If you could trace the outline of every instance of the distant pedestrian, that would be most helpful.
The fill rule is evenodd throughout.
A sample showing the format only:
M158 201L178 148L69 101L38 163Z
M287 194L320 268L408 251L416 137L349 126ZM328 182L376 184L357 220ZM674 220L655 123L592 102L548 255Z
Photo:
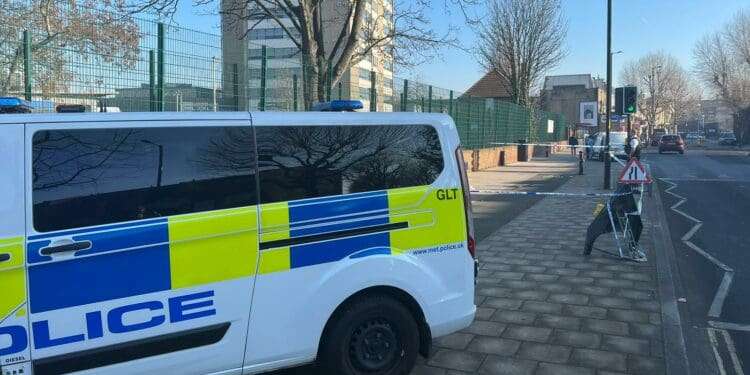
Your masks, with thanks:
M626 144L626 151L629 157L630 158L634 158L639 159L641 152L641 145L639 140L635 132L631 132L628 138L628 142Z
M571 135L568 141L571 151L572 156L576 157L576 148L578 145L578 139L574 136L576 135Z
M585 148L586 154L586 159L590 159L593 151L593 147L596 139L596 137L592 135L589 135L586 139L585 141L586 149Z

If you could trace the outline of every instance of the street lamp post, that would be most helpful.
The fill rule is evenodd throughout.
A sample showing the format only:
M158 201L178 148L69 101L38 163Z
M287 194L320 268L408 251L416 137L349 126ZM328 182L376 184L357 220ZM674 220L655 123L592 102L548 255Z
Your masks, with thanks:
M163 145L159 144L153 142L148 140L142 139L141 142L147 144L157 147L158 151L158 156L157 177L156 186L160 188L162 183L163 165Z
M650 129L650 133L652 134L656 124L657 119L656 110L656 94L657 86L654 81L655 77L657 82L658 80L657 75L662 66L661 65L651 66L651 73L649 77L649 82L651 94L651 118L652 116L651 122L649 125Z

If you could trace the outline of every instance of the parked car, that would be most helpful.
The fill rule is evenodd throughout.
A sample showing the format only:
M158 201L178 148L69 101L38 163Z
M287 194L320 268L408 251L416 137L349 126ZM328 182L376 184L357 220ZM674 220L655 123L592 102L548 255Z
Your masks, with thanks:
M685 143L680 135L672 134L664 135L660 138L658 149L659 153L662 154L665 152L677 152L680 154L684 154L686 147Z
M718 144L720 145L724 145L733 146L737 145L737 140L734 134L732 133L723 133L719 138Z
M627 139L627 132L610 132L610 151L614 156L621 159L627 159L628 157L625 151L625 143ZM598 132L595 136L594 146L601 146L599 147L594 147L590 155L590 159L593 159L601 161L605 161L605 150L602 146L606 145L606 134L603 132Z

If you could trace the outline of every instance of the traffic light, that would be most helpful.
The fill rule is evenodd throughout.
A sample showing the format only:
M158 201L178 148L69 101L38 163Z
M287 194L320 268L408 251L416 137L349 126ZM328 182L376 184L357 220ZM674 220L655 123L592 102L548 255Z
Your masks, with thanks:
M637 112L637 88L634 86L627 86L625 87L620 87L615 89L615 113L621 115L633 114Z

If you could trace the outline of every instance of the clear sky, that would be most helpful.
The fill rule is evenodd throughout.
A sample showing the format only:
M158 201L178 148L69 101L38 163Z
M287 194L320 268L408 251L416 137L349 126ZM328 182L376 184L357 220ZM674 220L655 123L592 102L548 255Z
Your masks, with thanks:
M652 51L662 50L675 56L687 70L692 68L692 47L701 36L722 27L737 10L744 8L750 10L750 0L613 0L613 25L612 29L613 51L622 50L622 54L614 56L613 72L616 85L620 68L626 61L637 58ZM563 10L569 21L567 42L568 56L551 74L578 74L587 73L606 77L606 0L562 0ZM444 30L449 22L462 27L457 36L467 51L456 49L445 49L441 58L407 72L396 72L398 76L416 79L442 87L463 91L484 74L483 70L470 50L476 39L474 32L461 22L460 15L455 12L447 15L441 6L435 6L430 15L435 31ZM218 16L204 16L213 9L204 7L197 9L191 8L190 0L182 0L175 21L186 27L214 33L219 33ZM439 0L435 0L435 5L444 3Z

